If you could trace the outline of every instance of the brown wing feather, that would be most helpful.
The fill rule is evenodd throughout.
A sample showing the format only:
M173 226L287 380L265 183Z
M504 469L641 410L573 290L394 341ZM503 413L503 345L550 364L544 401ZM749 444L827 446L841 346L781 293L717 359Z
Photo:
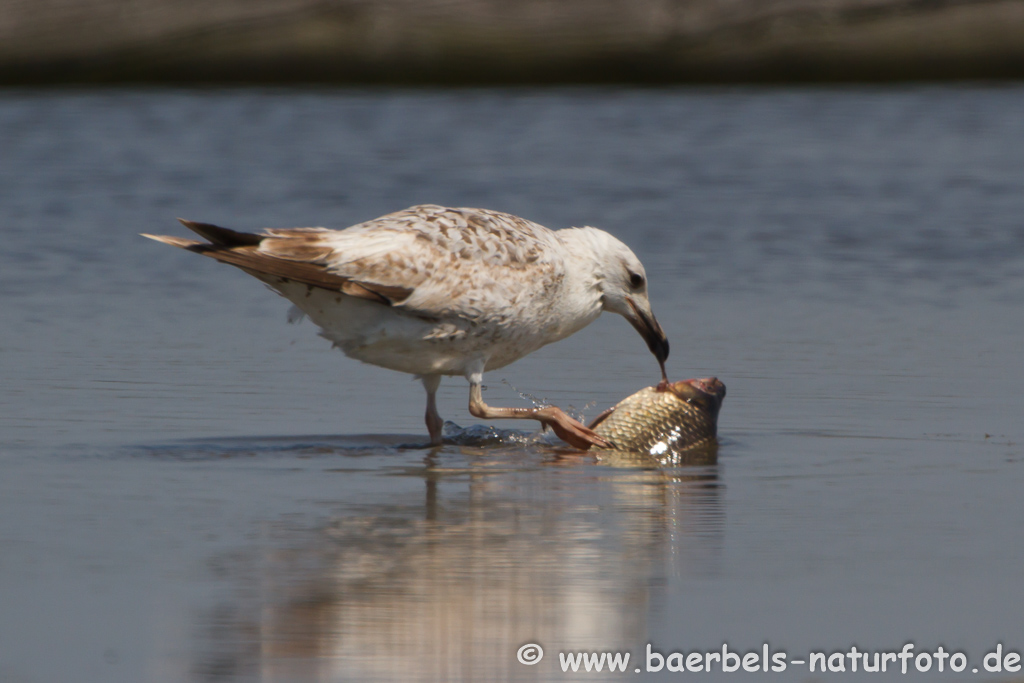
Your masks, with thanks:
M257 276L268 276L281 278L388 305L402 301L412 293L413 289L362 282L329 272L325 266L308 260L295 260L268 255L259 251L259 244L266 236L237 232L211 225L182 221L188 227L204 237L219 242L211 244L176 237L144 234L148 238L191 251L243 269ZM289 256L316 259L323 256L324 247L295 245L289 252Z
M350 283L348 279L329 273L323 266L279 259L262 254L254 247L242 247L226 248L201 244L187 249L258 274L278 277L334 291L344 291L346 285Z
M290 228L268 229L258 234L236 232L208 224L182 221L188 227L212 243L179 243L162 238L156 238L231 264L258 276L281 277L390 305L401 305L406 313L431 318L455 315L470 318L480 316L480 296L485 296L498 305L512 303L522 292L488 283L476 292L473 277L479 271L509 272L535 289L558 288L563 277L557 239L548 229L512 215L478 209L457 209L428 205L410 208L338 231L315 228Z

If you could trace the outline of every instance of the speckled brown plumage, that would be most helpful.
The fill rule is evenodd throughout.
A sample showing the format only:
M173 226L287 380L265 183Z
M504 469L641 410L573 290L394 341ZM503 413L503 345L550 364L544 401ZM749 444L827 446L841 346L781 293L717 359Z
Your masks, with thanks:
M154 235L146 236L239 267L281 293L321 328L321 333L346 354L361 361L421 376L431 397L440 375L464 375L477 386L484 370L502 367L589 324L605 309L624 315L645 337L662 364L668 350L667 342L650 309L643 266L629 248L607 233L590 227L553 231L525 219L492 210L419 205L341 230L318 228L268 229L260 233L242 233L204 223L182 222L209 242ZM478 413L488 408L479 400Z

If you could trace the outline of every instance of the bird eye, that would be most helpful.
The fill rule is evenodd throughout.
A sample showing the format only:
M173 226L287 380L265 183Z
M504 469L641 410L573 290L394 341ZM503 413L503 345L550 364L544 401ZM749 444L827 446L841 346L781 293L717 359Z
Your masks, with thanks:
M637 273L629 272L630 284L633 289L638 289L642 287L644 283L644 277Z

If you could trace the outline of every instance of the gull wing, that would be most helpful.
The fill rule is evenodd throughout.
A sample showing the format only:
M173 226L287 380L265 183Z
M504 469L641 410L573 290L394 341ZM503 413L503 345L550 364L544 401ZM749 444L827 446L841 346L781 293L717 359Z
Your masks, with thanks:
M324 258L332 253L317 245L316 235L322 231L318 229L293 229L294 236L291 240L290 258L284 258L264 250L264 243L269 239L267 235L238 232L214 225L178 219L186 226L210 241L204 242L171 236L143 234L147 238L195 252L238 267L262 279L276 277L389 305L407 298L412 290L360 282L352 278L333 273L325 266Z
M209 243L166 236L145 236L235 265L260 278L278 277L398 307L416 316L439 318L453 315L470 319L482 317L485 311L499 311L560 284L564 269L556 248L557 238L546 228L509 214L478 209L451 209L424 204L341 230L318 228L269 229L260 234L242 233L204 223L181 221Z
M548 298L564 278L565 266L559 240L553 231L512 215L488 210L420 205L330 234L327 241L336 251L328 266L331 271L358 280L411 289L411 295L400 304L403 309L421 316L438 318L453 316L469 319L510 315L512 307L527 303L530 298Z

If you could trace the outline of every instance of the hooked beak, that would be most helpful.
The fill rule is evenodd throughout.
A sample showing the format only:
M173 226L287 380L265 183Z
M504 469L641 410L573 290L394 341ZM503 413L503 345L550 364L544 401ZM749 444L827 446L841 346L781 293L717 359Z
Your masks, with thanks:
M624 316L646 341L649 349L658 361L661 371L662 379L667 382L665 363L669 354L669 343L665 334L652 312L643 310L631 297L625 297L630 309L631 315Z

